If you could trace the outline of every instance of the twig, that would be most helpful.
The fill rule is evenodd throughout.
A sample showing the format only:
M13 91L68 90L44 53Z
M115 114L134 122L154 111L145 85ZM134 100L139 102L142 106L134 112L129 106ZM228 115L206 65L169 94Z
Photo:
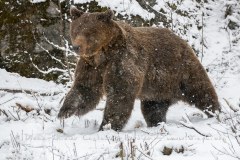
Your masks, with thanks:
M53 160L55 159L54 152L54 142L53 144L54 138L52 136L52 146L51 153L52 151Z
M0 104L1 105L2 105L16 98L17 97L14 97ZM2 90L1 88L0 90ZM3 89L3 91L4 91L4 90Z
M130 143L131 159L134 160L135 154L135 147L136 149L135 144L135 139L133 139Z
M121 142L119 148L120 146L120 150L119 155L121 158L121 160L125 159L124 158L124 156L125 152L124 154L123 142Z
M18 121L19 120L21 119L19 114L19 110L17 110L16 113L18 117Z
M100 160L100 158L103 158L104 160L104 155L106 154L110 154L108 152L104 152L95 160Z
M64 39L66 51L65 54L65 58L64 56L67 66L67 70L71 81L73 81L73 78L71 74L69 63L68 55L69 45L67 40L63 37Z
M183 119L185 121L180 121L180 122L183 126L187 128L192 129L198 133L199 134L205 137L211 137L211 135L204 133L203 133L194 127L193 124L192 124L187 116L183 117Z
M73 145L74 149L73 147L74 156L77 157L78 156L77 153L76 144L74 142Z
M40 105L39 101L35 93L32 92L32 95L35 99L39 108L40 108L41 111L43 107L43 105Z
M65 46L64 51L65 49L64 54L65 52L64 57L65 61L67 65L66 67L71 81L73 81L72 75L71 75L69 63L68 56L69 51L70 51L68 42L64 37L64 16L62 10L61 4L61 0L58 0L58 8L60 11L60 26L61 42L60 41L61 45L60 43L61 47L63 45L63 41Z
M155 160L154 159L142 151L137 147L135 148L143 155L147 158L151 160Z
M226 28L227 34L228 32L229 44L229 52L233 51L232 50L232 45L231 42L232 44L231 37L231 32L230 34L231 30L228 28Z
M33 66L40 72L44 74L48 74L52 72L60 72L65 73L66 71L67 70L56 68L50 68L49 70L45 71L40 69L37 65L33 63L32 57L31 57L29 53L29 57L31 61Z
M8 111L15 120L18 120L9 110Z
M60 64L65 68L68 67L66 65L62 63L60 59L58 59L54 56L49 53L49 51L42 46L37 42L36 44L48 54L51 58L52 59L59 63Z
M3 141L0 145L0 149L5 145L9 145L9 141Z
M56 48L62 51L66 51L66 50L70 53L76 57L79 56L77 54L69 49L68 50L64 47L60 47L59 45L55 44L52 42L48 40L46 36L44 36L45 40L50 44Z
M51 92L47 93L48 92L44 93L40 93L37 91L29 90L15 89L0 88L0 90L11 93L23 93L32 94L33 93L38 94L42 96L57 95L63 92L58 91L60 92L57 92L57 91L50 93ZM4 104L16 98L16 97L13 98L1 104L0 105Z
M223 98L226 103L232 111L237 112L239 111L239 109L234 107L229 103L227 99Z
M158 139L158 135L148 144L148 146L152 145L151 148L148 147L148 150L146 152L149 153L151 149L153 149L162 139L159 139L154 145L153 142ZM138 157L139 160L142 155L141 153ZM165 137L166 135L164 137ZM153 145L152 144L153 144Z
M141 130L142 132L147 134L150 135L155 135L142 129Z
M110 141L108 136L106 135L107 140L110 145Z
M212 145L214 149L215 149L219 152L223 154L227 155L240 160L240 157L234 155L227 152L226 149L227 148L222 148L226 151L223 151L219 149L215 146Z
M15 149L20 149L20 143L18 142L17 141L14 135L12 129L10 135L11 137L12 143Z
M9 117L5 110L0 109L0 113L1 112L8 118Z

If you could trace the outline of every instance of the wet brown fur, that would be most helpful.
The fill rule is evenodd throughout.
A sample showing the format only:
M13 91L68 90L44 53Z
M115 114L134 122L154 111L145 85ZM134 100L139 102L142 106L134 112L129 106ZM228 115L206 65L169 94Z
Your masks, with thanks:
M141 99L141 109L148 126L156 126L159 122L166 121L166 114L169 106L174 103L180 100L193 104L198 108L206 112L210 116L209 111L214 112L219 109L218 99L214 89L203 67L188 44L169 30L164 28L144 27L132 27L125 23L112 20L112 12L108 11L104 13L84 13L73 7L70 14L74 17L71 26L71 35L73 46L80 46L80 59L77 64L75 72L75 80L73 85L66 97L63 105L58 115L61 118L73 115L83 115L94 109L99 102L100 99L104 94L107 98L104 116L100 129L109 122L113 130L121 130L127 122L131 114L135 99Z

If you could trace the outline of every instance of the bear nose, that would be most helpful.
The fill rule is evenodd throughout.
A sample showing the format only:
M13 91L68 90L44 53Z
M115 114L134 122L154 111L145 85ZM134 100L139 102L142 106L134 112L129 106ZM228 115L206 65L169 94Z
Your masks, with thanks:
M78 53L80 52L80 46L74 46L72 47L75 52Z

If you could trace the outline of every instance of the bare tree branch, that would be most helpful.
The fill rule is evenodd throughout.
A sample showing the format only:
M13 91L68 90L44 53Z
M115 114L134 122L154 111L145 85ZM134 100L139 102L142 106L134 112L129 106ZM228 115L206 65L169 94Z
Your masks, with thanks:
M199 134L205 137L210 137L212 136L208 133L202 133L204 132L197 130L199 129L195 129L197 128L192 125L194 124L192 124L187 116L183 116L182 119L183 117L183 121L180 121L180 122L183 126L187 128L192 129Z

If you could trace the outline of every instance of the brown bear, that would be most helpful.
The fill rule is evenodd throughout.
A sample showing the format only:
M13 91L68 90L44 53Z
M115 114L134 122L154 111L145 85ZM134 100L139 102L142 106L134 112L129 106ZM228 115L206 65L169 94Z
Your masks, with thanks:
M140 99L141 103L141 109L146 122L149 127L158 125L159 122L166 121L166 114L170 105L180 100L193 104L198 108L206 113L210 117L220 107L215 90L208 77L206 72L189 45L182 39L166 28L144 27L132 27L124 22L113 21L113 12L110 10L100 13L85 13L79 10L75 7L71 7L70 11L72 19L70 30L72 44L76 52L80 54L80 58L78 61L75 72L75 79L71 89L67 95L58 115L59 118L66 118L75 115L83 115L94 109L104 95L107 97L103 120L99 130L102 130L104 125L110 123L113 130L121 130L127 122L131 114L134 104L135 99Z

